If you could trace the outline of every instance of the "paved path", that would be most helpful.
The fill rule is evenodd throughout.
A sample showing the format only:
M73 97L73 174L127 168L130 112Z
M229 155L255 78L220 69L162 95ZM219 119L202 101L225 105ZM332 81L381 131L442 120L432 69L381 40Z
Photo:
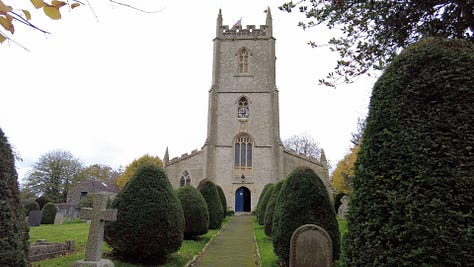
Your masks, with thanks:
M204 252L192 266L195 267L236 267L259 266L259 261L256 254L256 246L254 236L252 220L253 220L253 216L233 216L220 232L211 242Z

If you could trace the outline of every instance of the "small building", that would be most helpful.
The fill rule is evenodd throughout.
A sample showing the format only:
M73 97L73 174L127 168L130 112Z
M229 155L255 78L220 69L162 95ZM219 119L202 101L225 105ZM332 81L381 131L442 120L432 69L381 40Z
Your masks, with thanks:
M81 199L89 193L94 193L103 192L110 193L112 198L114 198L116 194L120 191L119 187L115 184L110 184L94 179L87 179L82 181L75 186L70 189L67 196L67 200L66 204L78 207Z

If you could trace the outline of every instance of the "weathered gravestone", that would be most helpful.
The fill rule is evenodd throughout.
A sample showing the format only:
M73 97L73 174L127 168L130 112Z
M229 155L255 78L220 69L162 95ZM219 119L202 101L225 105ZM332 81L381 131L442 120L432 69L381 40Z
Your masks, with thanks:
M338 214L340 218L345 219L347 211L348 211L350 199L348 196L344 196L340 199L341 205L339 206L338 213Z
M333 259L332 250L333 250L332 241L328 233L324 229L317 225L311 224L306 224L296 229L291 238L290 244L289 267L332 267L333 263Z
M28 225L31 226L39 226L41 225L42 215L42 211L38 210L32 210L29 212L28 219Z
M86 246L85 259L74 262L71 266L74 267L112 267L114 266L113 262L107 259L101 259L102 253L102 246L104 231L104 227L105 221L116 221L117 211L116 209L106 209L108 194L98 193L96 194L92 194L93 202L93 209L89 208L83 208L81 211L81 218L87 219L91 218L91 223L89 232L88 241Z

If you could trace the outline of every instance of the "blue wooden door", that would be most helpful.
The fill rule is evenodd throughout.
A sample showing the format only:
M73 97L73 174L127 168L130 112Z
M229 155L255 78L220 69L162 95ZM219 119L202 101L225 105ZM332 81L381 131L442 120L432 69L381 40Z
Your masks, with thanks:
M245 188L243 186L236 191L235 200L235 211L238 212L243 212L244 210L244 192Z

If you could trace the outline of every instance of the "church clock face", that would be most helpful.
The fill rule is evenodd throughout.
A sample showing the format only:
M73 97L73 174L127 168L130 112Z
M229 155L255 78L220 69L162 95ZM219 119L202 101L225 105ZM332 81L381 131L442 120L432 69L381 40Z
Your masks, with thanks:
M241 118L246 119L250 116L249 115L248 107L240 107L238 110L238 118Z

